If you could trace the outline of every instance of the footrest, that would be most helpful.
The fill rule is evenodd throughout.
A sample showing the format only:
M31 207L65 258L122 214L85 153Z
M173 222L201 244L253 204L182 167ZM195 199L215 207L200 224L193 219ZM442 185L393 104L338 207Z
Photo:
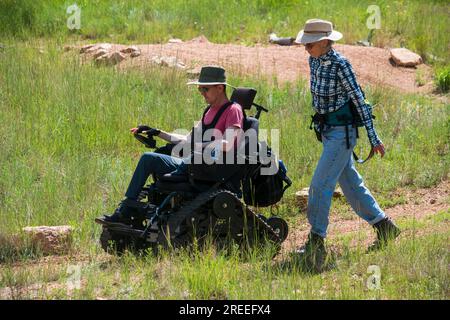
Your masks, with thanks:
M95 218L95 222L102 225L107 226L114 226L129 227L128 225L120 222L110 222L105 220L101 218Z

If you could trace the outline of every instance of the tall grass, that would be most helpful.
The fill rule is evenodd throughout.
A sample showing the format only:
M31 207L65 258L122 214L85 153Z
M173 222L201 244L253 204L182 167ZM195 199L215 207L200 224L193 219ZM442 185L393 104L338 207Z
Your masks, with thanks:
M56 0L30 1L3 0L0 4L0 37L46 37L57 38L67 42L68 38L134 42L166 42L171 36L187 40L204 33L211 41L222 43L233 42L250 44L256 42L268 42L268 33L275 32L282 36L295 36L307 19L317 17L333 21L337 30L344 33L343 42L353 44L357 41L367 38L369 31L366 26L369 5L377 4L381 12L381 30L376 30L372 40L376 46L405 46L417 52L432 62L441 61L445 64L450 60L448 47L450 30L449 25L449 6L447 1L406 1L402 0L390 1L383 0L374 2L367 0L308 1L294 0L285 1L263 0L240 1L236 0L195 0L187 1L179 0L165 1L161 0L145 1L82 0L78 1ZM65 24L70 15L66 13L67 7L75 3L81 8L81 30L69 30Z
M201 114L204 102L195 90L185 85L185 74L159 68L122 72L115 69L80 64L77 56L62 52L51 42L44 53L39 53L34 45L20 44L3 52L0 61L0 165L0 213L2 217L2 228L11 231L26 225L68 223L82 228L82 238L93 237L94 227L91 222L93 217L112 210L121 198L143 148L129 133L128 129L139 123L146 123L168 130L179 128L189 129ZM423 97L400 95L374 88L368 88L369 99L375 104L376 127L389 152L383 160L376 158L360 168L371 189L382 196L395 188L407 185L420 187L433 185L449 176L449 107ZM270 109L270 113L262 116L260 128L280 130L280 156L287 165L294 185L288 192L283 215L292 211L290 200L295 190L308 185L321 149L309 127L311 97L304 82L279 87L261 79L240 79L231 77L232 83L255 86L259 92L256 100ZM359 146L369 145L363 129Z
M449 236L447 228L450 211L438 213L432 217L420 221L421 236L416 238L402 238L379 253L364 254L362 250L351 248L345 238L338 238L335 243L341 248L334 268L321 274L308 273L298 268L288 259L275 262L263 254L250 252L243 256L236 250L216 252L212 246L201 252L178 252L155 257L150 255L142 257L126 254L119 258L94 255L83 263L67 260L59 264L25 265L20 267L9 264L0 266L0 292L5 299L95 299L99 298L120 299L300 299L448 299L450 288L448 265L449 259L447 246ZM67 290L67 285L70 275L67 270L75 265L80 268L80 289ZM413 226L419 222L409 217L399 222L405 233L417 232ZM369 278L374 274L370 266L378 268L380 277L379 287L368 286ZM352 232L351 237L360 236Z
M412 244L405 240L402 245L384 253L367 256L349 249L345 241L341 241L345 254L338 261L338 269L322 276L315 276L273 264L268 252L253 252L244 257L234 251L227 255L211 250L192 255L185 253L142 258L129 255L103 263L98 241L99 227L92 220L98 215L112 211L122 197L143 147L132 138L128 129L138 123L146 123L165 129L188 128L200 117L204 104L196 89L186 86L186 75L173 70L161 68L121 71L117 69L81 63L77 54L66 53L53 41L30 41L16 43L0 52L0 210L0 233L5 240L0 245L0 287L12 287L14 298L40 297L45 298L94 298L101 296L121 298L229 298L233 299L364 298L445 298L448 293L448 255L443 250L448 242L447 230ZM382 203L392 200L391 191L401 186L420 187L433 185L448 177L450 165L449 148L449 106L421 96L405 95L376 88L365 88L369 98L375 105L376 126L389 151L383 160L377 158L359 168L370 188ZM321 149L309 127L311 97L304 81L282 86L259 78L236 78L231 75L230 83L256 87L258 91L257 101L271 110L262 117L260 128L280 129L280 157L286 162L293 183L277 212L289 220L298 213L293 200L297 189L308 185ZM75 249L91 258L89 267L83 267L83 288L70 294L65 290L66 264L53 270L34 273L15 266L15 261L39 258L41 254L27 243L12 245L13 235L26 225L52 225L69 224L75 227ZM379 264L384 274L394 277L394 281L386 280L382 291L368 291L363 280L369 264ZM51 291L46 290L45 282L57 282ZM360 145L368 144L362 130ZM28 286L37 282L44 282L44 287ZM439 221L448 224L448 214Z
M436 86L439 92L445 93L449 91L450 89L450 65L442 68L439 68L436 70L435 79Z

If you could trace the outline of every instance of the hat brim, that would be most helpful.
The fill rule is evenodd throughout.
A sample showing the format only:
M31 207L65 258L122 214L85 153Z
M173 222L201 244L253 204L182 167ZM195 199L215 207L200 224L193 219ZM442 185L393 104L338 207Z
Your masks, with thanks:
M294 42L298 44L305 44L317 42L326 39L334 41L338 41L339 40L343 37L342 33L341 33L337 31L332 31L330 35L326 36L318 34L308 34L304 33L304 30L301 30L298 34L296 39Z
M193 82L188 82L187 85L221 85L221 84L225 85L229 85L228 83L224 82L207 82L191 81Z

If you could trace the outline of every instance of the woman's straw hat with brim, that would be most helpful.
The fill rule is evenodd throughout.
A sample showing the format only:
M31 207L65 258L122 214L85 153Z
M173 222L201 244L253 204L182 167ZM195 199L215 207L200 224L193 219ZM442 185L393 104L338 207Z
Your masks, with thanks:
M299 32L295 41L295 43L300 44L306 44L315 42L326 39L336 41L342 38L344 36L340 32L333 30L332 22L328 21L319 19L311 19L306 22L304 29Z
M196 81L189 82L186 84L191 85L218 85L222 84L224 85L228 85L226 81L225 71L223 68L215 66L206 66L201 69L199 77L200 78Z

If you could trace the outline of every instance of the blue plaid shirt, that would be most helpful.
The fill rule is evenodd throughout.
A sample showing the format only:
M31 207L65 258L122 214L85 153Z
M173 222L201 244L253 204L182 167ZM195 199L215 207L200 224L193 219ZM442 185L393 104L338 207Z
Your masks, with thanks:
M355 74L351 65L348 60L333 49L317 58L309 57L310 73L311 74L310 81L313 106L316 112L323 114L336 111L344 105L350 98L353 101L367 131L369 140L373 147L382 143L377 134L373 125L372 116L372 107L365 99L362 91L356 80Z

